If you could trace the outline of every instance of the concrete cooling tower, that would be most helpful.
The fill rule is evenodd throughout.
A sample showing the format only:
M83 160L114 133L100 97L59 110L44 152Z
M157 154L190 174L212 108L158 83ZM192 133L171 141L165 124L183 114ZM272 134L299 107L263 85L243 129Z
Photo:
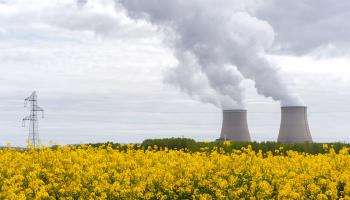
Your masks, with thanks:
M307 117L307 107L299 106L292 106L290 107L282 107L281 110L281 122L279 134L278 138L278 142L287 143L295 143L312 142L312 138L310 132Z
M251 140L248 128L247 119L247 111L245 110L223 110L223 120L221 134L219 139L217 140L221 141L223 140L236 141L249 141Z

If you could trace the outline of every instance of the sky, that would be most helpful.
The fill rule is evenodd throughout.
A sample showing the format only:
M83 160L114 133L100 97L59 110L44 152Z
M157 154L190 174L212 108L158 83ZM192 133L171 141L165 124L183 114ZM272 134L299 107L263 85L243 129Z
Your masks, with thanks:
M9 143L15 146L25 146L28 135L28 126L22 128L22 119L29 114L29 109L24 107L24 99L30 95L33 90L37 90L40 107L45 108L45 118L39 120L40 139L45 144L55 143L64 144L90 143L111 141L125 143L138 143L148 138L187 137L202 141L211 141L217 139L220 134L222 115L220 108L210 103L201 101L197 99L165 80L166 75L179 64L179 58L171 45L167 44L168 33L147 20L137 19L128 12L124 1L102 0L79 1L69 0L0 0L0 147ZM350 141L350 103L349 31L350 1L340 0L335 3L329 0L290 1L272 0L265 1L249 0L244 2L244 10L249 16L266 24L273 32L273 43L265 50L267 59L279 68L281 78L303 101L308 107L309 126L315 142ZM258 94L253 80L245 79L240 83L244 88L245 106L248 111L248 123L252 139L259 141L276 141L278 134L280 119L280 103ZM199 4L211 8L213 0L202 0ZM217 3L230 8L229 0L221 0Z

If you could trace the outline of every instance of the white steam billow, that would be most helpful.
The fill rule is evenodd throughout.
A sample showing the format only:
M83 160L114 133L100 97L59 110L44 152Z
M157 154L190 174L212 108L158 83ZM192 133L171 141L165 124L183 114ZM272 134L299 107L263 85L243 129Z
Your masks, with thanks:
M175 55L179 62L177 66L168 71L165 78L165 81L179 87L184 92L196 99L206 103L211 103L218 107L226 109L239 108L243 108L244 106L242 102L243 97L242 88L240 85L242 78L239 73L233 69L227 69L223 68L217 71L215 66L210 66L204 69L196 60L195 56L188 51L181 52L176 50Z
M244 107L243 88L241 84L245 78L254 80L258 93L265 96L281 102L282 106L292 106L303 105L300 99L292 93L280 77L279 70L268 61L264 51L272 46L274 39L274 31L269 24L249 14L252 8L242 0L181 0L120 0L118 1L127 11L129 16L135 19L145 19L166 33L167 44L174 49L174 54L179 61L178 66L170 71L166 77L166 81L175 85L196 99L213 104L224 109L234 109Z

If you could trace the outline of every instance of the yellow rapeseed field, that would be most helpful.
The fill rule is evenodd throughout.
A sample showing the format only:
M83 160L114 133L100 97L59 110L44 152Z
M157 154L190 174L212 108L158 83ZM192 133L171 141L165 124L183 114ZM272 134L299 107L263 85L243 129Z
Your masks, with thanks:
M337 154L331 147L326 154L311 155L289 151L287 155L257 152L253 151L249 148L238 150L231 154L227 154L220 149L210 152L205 149L199 152L190 153L183 150L160 150L156 148L145 150L133 150L130 144L129 150L123 151L109 147L95 148L87 146L73 147L60 147L55 150L48 148L37 150L20 151L12 149L0 149L0 199L160 199L350 199L350 157L347 149L343 149Z

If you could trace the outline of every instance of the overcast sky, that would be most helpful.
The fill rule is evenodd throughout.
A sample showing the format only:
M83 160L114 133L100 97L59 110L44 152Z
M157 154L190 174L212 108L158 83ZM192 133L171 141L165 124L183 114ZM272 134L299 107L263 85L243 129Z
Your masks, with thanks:
M130 19L119 3L111 0L92 0L78 4L72 0L0 0L0 144L24 145L28 135L28 127L21 127L22 118L29 114L28 108L23 108L23 100L34 90L38 92L39 104L45 111L45 118L39 121L40 139L47 144L51 141L62 144L103 142L107 141L136 143L148 138L177 137L189 137L198 140L216 140L219 136L222 118L221 109L195 100L171 85L164 83L164 73L179 63L173 52L164 42L167 36L156 27L144 21ZM251 0L247 6L247 12L254 17L267 23L272 27L275 35L273 46L267 51L269 60L281 68L282 73L291 88L298 93L308 107L310 127L313 139L318 142L343 141L350 142L350 62L349 57L350 38L350 2L346 0L333 1L329 0L290 1L272 0L265 1ZM244 80L248 121L252 140L277 140L280 119L280 103L258 95L252 80ZM219 0L221 4L229 0Z

